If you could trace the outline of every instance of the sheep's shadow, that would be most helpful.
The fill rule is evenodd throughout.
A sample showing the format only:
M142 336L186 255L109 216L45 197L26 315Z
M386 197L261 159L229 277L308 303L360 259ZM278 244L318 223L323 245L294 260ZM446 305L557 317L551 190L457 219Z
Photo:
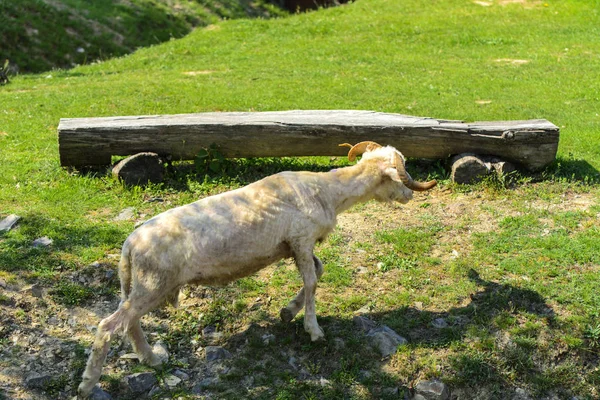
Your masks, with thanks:
M217 343L230 351L232 358L221 362L216 360L217 370L197 352L191 356L194 364L202 366L203 373L193 377L195 383L213 379L213 384L194 392L202 394L217 391L219 398L269 398L306 395L311 398L350 398L358 390L366 391L369 398L399 398L410 395L415 377L402 380L387 372L385 367L395 356L384 358L371 346L365 333L351 319L328 316L318 317L320 324L326 333L326 341L313 343L304 331L301 315L286 325L274 317L263 313L264 318ZM409 340L408 349L442 348L464 340L472 328L483 329L492 332L501 332L495 321L500 314L527 313L547 322L551 327L554 322L554 312L541 295L534 291L482 279L476 271L471 270L467 276L482 289L470 295L471 300L467 305L437 312L410 307L402 307L393 310L361 314L362 316L390 327ZM466 356L452 361L451 367L457 369L454 383L461 385L496 382L506 389L511 387L493 367L477 357L471 358ZM189 333L178 328L169 329L170 338L185 338ZM441 319L447 323L446 327L433 326L433 322ZM506 393L487 393L493 398L502 398ZM181 340L174 339L169 346L181 346ZM263 388L263 392L256 392L255 387ZM208 341L202 345L216 344ZM190 348L187 352L191 354L195 351Z

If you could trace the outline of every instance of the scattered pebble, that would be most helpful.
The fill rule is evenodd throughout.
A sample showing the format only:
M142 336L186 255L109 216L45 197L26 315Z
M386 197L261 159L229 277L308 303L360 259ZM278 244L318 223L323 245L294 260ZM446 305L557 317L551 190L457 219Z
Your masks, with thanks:
M133 393L142 393L147 392L158 382L154 372L142 372L140 373L136 373L125 377L125 383Z
M47 247L53 244L53 240L46 236L35 239L32 244L33 248Z
M11 214L5 218L0 221L0 233L10 231L17 223L20 219L21 217L15 214Z
M227 350L224 348L220 346L208 346L205 348L206 360L207 361L213 361L223 359L227 359L232 358L232 354Z
M135 208L133 207L128 207L121 211L118 216L117 216L112 220L117 221L124 221L131 220L134 218L134 214Z

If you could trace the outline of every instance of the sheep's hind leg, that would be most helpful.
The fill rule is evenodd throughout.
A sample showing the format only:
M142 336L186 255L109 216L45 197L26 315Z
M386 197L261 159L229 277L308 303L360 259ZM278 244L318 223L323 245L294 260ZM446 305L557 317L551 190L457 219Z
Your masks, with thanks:
M83 374L82 381L78 388L78 393L80 397L85 398L90 394L93 388L98 382L101 375L102 369L104 363L109 349L111 340L115 332L122 327L127 317L126 312L128 311L121 305L118 310L114 313L100 322L91 352L87 362L86 368Z
M127 332L135 353L139 356L140 362L153 367L160 366L168 357L168 353L160 354L149 345L146 339L138 319L137 321L131 323Z
M283 322L288 323L292 321L293 319L304 306L305 300L305 291L304 286L298 293L293 300L290 301L287 306L280 310L280 317ZM323 272L323 266L321 260L313 254L313 260L314 262L317 280L322 276Z
M161 365L164 361L168 360L168 354L164 348L160 349L152 348L147 341L140 324L140 318L148 312L165 302L176 306L179 292L179 287L172 290L168 291L157 290L157 292L168 293L168 295L164 295L156 298L151 301L144 300L133 291L130 300L137 305L131 309L135 309L135 316L131 318L127 329L127 333L130 339L134 352L138 355L141 362L153 367Z

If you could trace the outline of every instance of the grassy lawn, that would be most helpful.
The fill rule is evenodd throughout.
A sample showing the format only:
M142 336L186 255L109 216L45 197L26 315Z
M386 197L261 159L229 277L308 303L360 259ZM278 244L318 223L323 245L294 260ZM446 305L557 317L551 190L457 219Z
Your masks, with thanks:
M469 188L452 185L441 163L423 165L412 160L407 168L418 178L437 177L441 186L405 206L370 204L356 207L340 218L340 226L317 251L326 268L317 293L317 312L328 341L312 344L299 319L286 326L278 321L278 312L301 286L292 262L282 262L224 289L188 288L181 308L157 311L143 321L151 341L163 340L171 352L170 364L156 373L161 382L176 369L187 371L192 379L173 388L163 384L157 398L201 398L210 392L214 398L348 398L363 399L400 398L421 380L437 377L446 383L457 398L506 399L523 390L531 398L598 399L600 383L600 108L600 2L596 0L541 1L453 0L443 2L361 0L345 6L275 19L230 20L197 29L183 38L140 49L131 55L69 69L11 77L11 83L0 87L0 219L14 213L22 217L17 227L0 237L0 398L70 398L74 393L97 322L117 306L119 289L116 268L121 244L137 223L171 207L239 186L280 170L301 169L323 170L347 165L343 159L320 158L229 160L223 173L199 174L192 163L178 162L163 184L132 188L123 186L104 171L84 172L59 167L56 129L60 118L226 111L309 109L362 109L470 121L545 118L562 128L557 162L537 175L520 174L510 188L496 180ZM357 312L394 329L410 342L382 361L351 322ZM136 398L120 385L124 376L147 368L118 357L132 351L128 344L115 344L106 365L102 386L117 398ZM222 344L234 354L205 394L192 394L192 387L206 375L202 348L210 344ZM51 370L54 378L41 389L25 386L23 375ZM20 289L35 283L45 291L40 299ZM46 236L54 242L48 247L32 247L33 240ZM127 207L133 207L133 217L119 222L114 218ZM223 335L209 338L201 332L210 325ZM431 324L441 318L448 324L439 329ZM61 350L49 356L47 348Z

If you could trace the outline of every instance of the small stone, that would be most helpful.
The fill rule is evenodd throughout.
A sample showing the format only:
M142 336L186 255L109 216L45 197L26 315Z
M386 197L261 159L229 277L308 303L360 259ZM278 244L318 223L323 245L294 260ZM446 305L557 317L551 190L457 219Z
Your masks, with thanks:
M94 386L91 393L88 398L90 400L112 400L112 397L98 386Z
M169 388L173 388L180 384L182 381L183 380L174 375L169 375L164 378L164 382Z
M409 342L390 328L384 325L380 327L371 329L367 334L367 337L370 338L372 346L377 348L381 352L382 357L386 357L396 353L398 346L403 345Z
M362 381L369 380L372 376L373 375L371 371L365 370L360 370L358 374L358 377L360 381Z
M173 374L179 378L183 381L188 381L190 378L189 374L181 370L177 369L173 371Z
M331 386L331 381L322 377L319 380L319 384L323 387Z
M125 377L125 381L127 385L133 393L142 393L147 392L157 383L157 379L154 373L150 372L144 372L140 373L136 373Z
M128 207L121 211L119 215L114 218L113 221L125 221L130 220L134 218L134 214L135 208L133 207Z
M105 276L105 280L110 281L115 275L116 274L114 270L110 269L106 271Z
M114 176L120 178L126 185L132 185L147 184L148 182L157 183L162 182L164 174L164 169L162 161L156 153L144 152L128 157L120 162L113 168L112 172Z
M512 396L512 400L529 400L530 398L526 391L525 390L521 388L517 388L516 390L515 388L515 393L513 397Z
M10 231L17 223L20 219L21 217L15 214L11 214L5 218L0 221L0 233Z
M232 358L232 356L230 352L224 348L220 346L208 346L205 348L206 356L206 360L209 361L213 361L223 359L227 359Z
M363 316L355 316L354 315L353 320L354 325L364 333L365 333L371 330L371 329L375 328L376 325L375 321L370 320L370 319Z
M119 359L128 360L139 360L139 356L135 353L127 353L120 356Z
M298 368L296 364L297 359L293 356L291 356L288 361L288 363L292 368L296 369Z
M275 342L275 335L271 334L266 334L261 337L264 345L268 345Z
M440 329L447 328L448 326L448 324L444 318L436 318L431 323L434 328Z
M46 236L35 239L32 244L33 248L47 247L53 244L53 240Z
M25 287L21 291L21 293L26 293L38 298L42 298L43 296L43 290L41 286L37 284L36 284Z
M51 380L52 376L48 374L40 374L36 372L32 372L26 376L25 381L25 385L30 388L35 389L44 389Z
M344 340L336 337L333 341L334 348L339 351L340 350L344 349L346 346L346 344Z
M416 392L421 395L426 399L431 400L445 400L449 399L450 394L448 389L446 385L442 382L438 380L434 379L435 380L422 381L417 384L415 388Z
M153 347L152 352L153 350L153 353L160 361L163 364L167 363L169 359L169 353L165 344L161 342L157 342Z
M216 377L208 377L203 379L199 382L194 385L192 389L192 393L195 394L200 394L205 391L205 390L211 386L218 384L220 378Z
M356 270L357 273L360 274L364 274L368 273L368 269L367 268L363 266L359 266Z

